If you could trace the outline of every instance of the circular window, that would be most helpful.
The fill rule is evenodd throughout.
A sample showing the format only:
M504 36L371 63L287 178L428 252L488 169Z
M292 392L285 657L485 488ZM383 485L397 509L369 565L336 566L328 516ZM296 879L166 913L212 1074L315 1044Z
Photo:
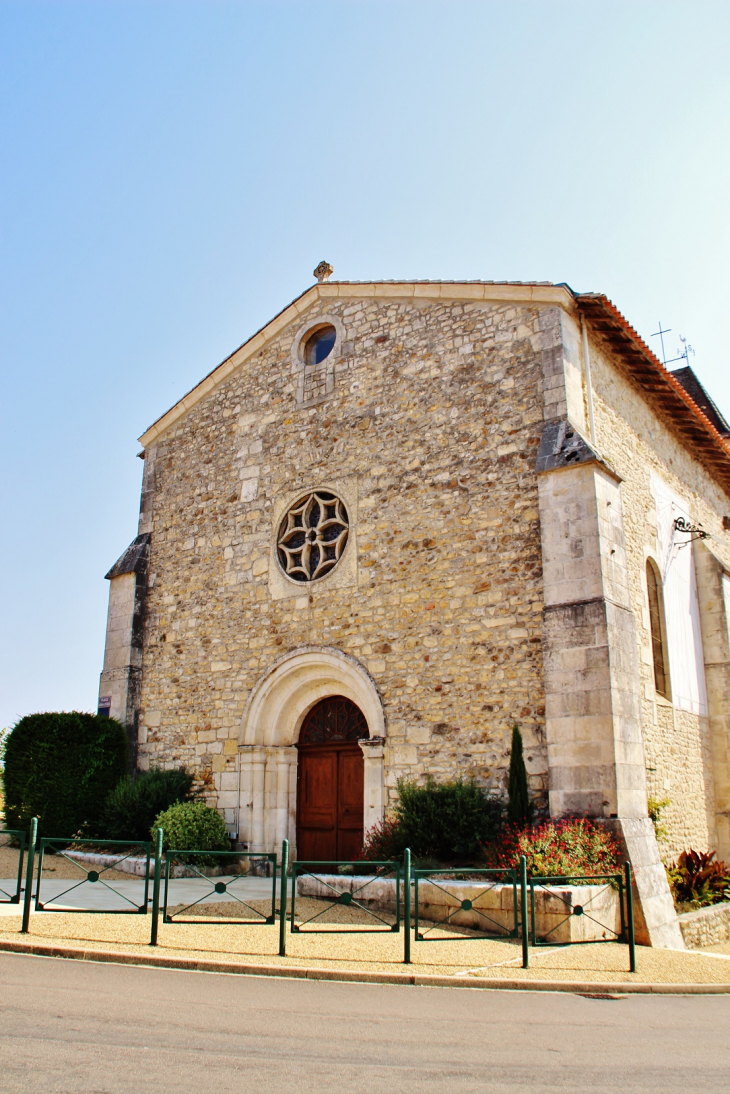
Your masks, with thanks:
M314 366L325 360L331 353L334 347L336 339L336 328L329 324L315 330L306 340L303 347L302 356L306 366Z
M346 546L349 528L348 516L344 503L331 492L319 490L306 495L290 508L280 525L277 540L277 552L280 563L287 576L299 582L311 582L327 575L337 564Z

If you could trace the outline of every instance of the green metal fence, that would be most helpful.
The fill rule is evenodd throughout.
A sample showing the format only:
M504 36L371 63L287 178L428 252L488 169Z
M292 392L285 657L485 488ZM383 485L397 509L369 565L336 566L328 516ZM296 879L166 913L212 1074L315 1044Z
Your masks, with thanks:
M35 911L51 911L120 914L147 914L149 899L150 862L152 845L150 841L76 840L43 837L38 842L39 853L35 897ZM72 864L79 877L61 891L52 895L48 893L47 878L43 879L44 860L46 856ZM131 888L129 882L139 882L132 897L118 889L119 881L113 881L107 875L124 861L133 857L145 858L144 876L129 874L129 879L124 879L125 888ZM102 864L95 864L73 858L73 851L81 851L84 847L111 860ZM76 903L80 893L90 898L89 905ZM109 906L113 901L107 893L114 893L122 907ZM73 904L67 899L74 893ZM44 898L44 880L47 884Z
M454 939L494 937L517 938L519 933L518 871L511 869L452 869L415 869L411 871L414 884L414 901L413 920L415 941L448 940L441 937L428 938L432 933L445 926L459 928L460 924L453 921L463 913L470 913L477 918L478 926L467 926L469 935L453 934ZM438 920L424 920L419 917L419 910L423 897L424 881L445 898L444 904L449 910ZM494 907L493 896L502 892L496 886L509 885L512 890L512 907L500 920L494 917L502 910ZM466 882L473 891L469 897L462 898L455 888L463 888ZM424 922L430 923L424 930Z
M522 934L523 967L528 968L528 946L525 859L521 858L520 869L452 868L423 869L411 867L411 851L405 850L405 918L404 963L410 963L411 925L413 925L413 937L415 942L434 941L442 942L502 938L516 939ZM424 882L437 892L426 894L440 896L447 911L436 920L426 920L430 925L423 930L424 919L420 914ZM511 908L502 909L502 895L505 885L511 887ZM470 895L463 894L464 882L469 885ZM473 922L466 924L462 921L467 914ZM413 913L411 899L411 884L413 884Z
M13 867L13 877L0 880L0 904L19 904L22 890L23 868L24 858L27 842L27 835L23 830L3 829L0 833L0 847L6 848L17 855L17 867Z
M629 946L630 971L635 972L636 967L631 866L627 861L623 873L586 876L562 876L556 877L534 876L529 878L530 898L530 919L532 943L535 947L575 944L596 944L606 942L623 942ZM547 892L552 900L563 904L563 910L556 913L559 918L548 930L539 935L536 924L535 889ZM583 917L604 932L604 937L570 940L559 939L555 937L560 930L573 917ZM618 890L620 925L618 929L612 924L605 922L605 912L602 919L597 904L599 898L608 892ZM580 903L573 903L573 896L564 896L556 890L566 885L601 887Z
M234 851L228 852L186 851L171 849L166 852L164 882L163 923L191 922L190 918L184 919L195 908L200 915L204 907L211 904L229 903L240 906L240 919L234 916L216 917L214 912L207 912L207 924L218 922L228 926L232 922L251 924L273 924L276 919L276 889L277 855ZM244 899L246 884L252 878L248 870L242 872L240 868L244 863L248 868L254 862L266 862L270 870L270 902L268 893L266 899L266 912L254 907ZM176 860L191 870L195 879L200 879L204 883L199 886L203 890L195 900L185 905L170 904L170 885L176 880L170 876ZM221 867L230 862L231 870L220 873ZM211 867L210 858L215 858L215 864ZM249 915L244 918L244 909ZM218 871L214 875L211 869Z
M333 931L345 931L357 933L400 932L401 863L393 861L311 861L297 860L291 864L291 898L290 929L292 933L307 933ZM304 877L310 877L317 882L312 898L325 906L296 922L297 882ZM374 884L385 879L394 879L395 913L391 918L380 907L373 889ZM323 918L342 909L348 909L345 920L336 916L327 923ZM370 900L376 907L368 907ZM284 900L285 889L282 884Z

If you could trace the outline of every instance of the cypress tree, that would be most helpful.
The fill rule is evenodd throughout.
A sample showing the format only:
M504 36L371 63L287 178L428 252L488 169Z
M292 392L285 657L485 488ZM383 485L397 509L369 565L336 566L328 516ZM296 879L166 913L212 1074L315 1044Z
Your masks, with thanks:
M521 733L516 722L512 730L512 738L508 786L508 805L507 814L509 822L516 825L523 826L532 822L533 808L529 798L527 776L523 753L523 743Z

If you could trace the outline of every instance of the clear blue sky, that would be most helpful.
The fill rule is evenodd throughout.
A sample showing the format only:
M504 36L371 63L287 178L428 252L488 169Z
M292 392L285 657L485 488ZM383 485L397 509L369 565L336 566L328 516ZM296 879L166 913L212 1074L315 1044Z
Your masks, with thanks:
M94 709L103 653L107 590L103 575L135 535L142 462L135 458L139 433L224 357L311 283L314 264L324 257L346 279L419 278L544 279L607 293L646 339L662 319L673 351L681 332L697 350L691 363L722 409L730 413L730 371L728 367L730 3L568 2L381 0L250 1L0 2L2 289L2 597L0 727L35 709Z

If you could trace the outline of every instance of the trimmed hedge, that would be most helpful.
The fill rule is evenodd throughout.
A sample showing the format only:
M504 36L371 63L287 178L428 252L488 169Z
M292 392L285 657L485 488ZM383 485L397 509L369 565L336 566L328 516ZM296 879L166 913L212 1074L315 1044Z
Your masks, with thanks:
M33 815L39 817L39 830L42 835L65 838L96 831L108 793L124 776L126 768L127 740L125 727L115 720L80 712L27 714L13 727L5 744L5 824L11 828L27 828Z
M150 830L158 815L176 803L190 799L193 776L183 769L162 770L154 769L137 775L134 779L125 778L108 795L97 834L101 838L127 840L149 840Z
M156 829L162 828L164 833L163 849L210 851L227 851L231 849L230 840L223 818L216 810L201 802L182 802L174 805L159 814L150 830L154 841ZM197 864L214 864L218 861L214 855L197 857L193 861ZM179 856L184 861L185 856Z

